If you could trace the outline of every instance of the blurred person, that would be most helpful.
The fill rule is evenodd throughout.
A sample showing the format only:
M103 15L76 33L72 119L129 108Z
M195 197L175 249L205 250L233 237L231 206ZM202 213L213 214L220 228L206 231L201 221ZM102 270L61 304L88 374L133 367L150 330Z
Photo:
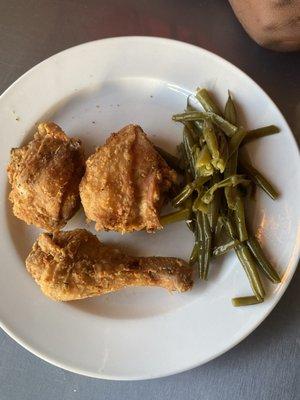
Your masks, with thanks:
M260 45L266 48L279 51L295 51L300 50L300 0L229 0L235 14L246 31L250 36L254 40Z

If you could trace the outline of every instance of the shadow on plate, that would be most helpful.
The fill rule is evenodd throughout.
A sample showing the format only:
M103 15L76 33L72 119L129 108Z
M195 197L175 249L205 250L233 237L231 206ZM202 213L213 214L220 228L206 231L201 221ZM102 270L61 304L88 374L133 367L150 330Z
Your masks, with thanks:
M93 298L69 302L68 306L82 312L91 314L98 317L114 319L139 319L160 316L182 308L190 303L199 297L200 288L196 285L192 292L177 294L168 293L165 289L141 287L137 288L127 288L120 291Z

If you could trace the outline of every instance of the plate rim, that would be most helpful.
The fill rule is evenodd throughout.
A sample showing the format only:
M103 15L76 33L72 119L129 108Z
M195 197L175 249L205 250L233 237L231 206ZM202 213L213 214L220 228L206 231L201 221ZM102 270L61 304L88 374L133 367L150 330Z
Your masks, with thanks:
M85 376L94 378L121 381L146 380L170 376L176 374L190 370L202 365L220 356L236 346L248 336L267 318L278 303L287 289L296 271L300 258L300 245L299 239L295 242L295 246L298 246L297 253L294 257L293 263L290 267L290 273L285 281L281 290L276 299L270 307L256 323L245 333L220 351L208 358L204 361L195 363L187 367L181 368L174 368L167 373L161 373L143 376L127 377L124 375L120 376L102 373L94 373L60 362L37 350L25 341L19 337L0 320L0 326L12 339L31 353L45 361L55 366L71 372ZM95 44L99 42L128 41L135 41L133 40L163 42L192 48L197 51L201 51L205 53L209 56L227 65L248 80L253 85L264 93L268 101L275 109L288 127L291 143L296 150L298 157L298 166L300 166L300 156L299 147L290 127L283 114L267 92L246 73L226 59L210 51L199 46L182 41L163 37L131 35L129 36L121 36L111 37L84 42L58 52L43 60L29 69L13 82L0 96L0 102L11 91L17 86L19 82L43 65L61 55L65 55L77 48Z

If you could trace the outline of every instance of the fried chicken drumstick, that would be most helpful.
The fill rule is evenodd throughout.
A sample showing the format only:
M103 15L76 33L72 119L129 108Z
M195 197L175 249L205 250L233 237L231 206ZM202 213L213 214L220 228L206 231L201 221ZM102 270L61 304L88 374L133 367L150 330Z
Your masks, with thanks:
M53 233L44 233L39 236L32 249L26 261L26 267L40 287L44 294L54 300L61 301L66 301L86 298L116 291L129 286L158 286L171 291L183 292L192 288L192 268L181 259L162 257L133 257L123 253L116 248L104 245L93 235L84 229L78 229L73 231L64 231Z
M33 224L48 231L52 231L63 227L66 223L75 213L80 206L79 191L79 184L84 172L85 165L82 147L79 139L71 139L54 123L41 123L38 128L33 140L23 147L12 149L10 162L7 169L9 181L12 187L9 198L13 205L13 212L15 216L29 224Z
M176 171L172 170L158 153L141 128L136 125L128 125L118 132L111 135L103 146L99 147L93 155L88 158L86 165L86 172L80 184L80 196L88 220L96 221L96 230L111 230L123 233L142 230L152 231L162 228L159 219L159 212L163 202L165 194L177 179Z

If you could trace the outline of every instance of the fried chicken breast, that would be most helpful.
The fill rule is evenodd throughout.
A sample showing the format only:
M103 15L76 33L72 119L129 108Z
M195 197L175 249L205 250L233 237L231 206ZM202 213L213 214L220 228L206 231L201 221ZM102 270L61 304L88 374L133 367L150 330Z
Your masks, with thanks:
M78 209L80 204L79 193L79 183L84 173L85 165L82 147L79 139L69 138L56 123L40 123L33 140L23 147L12 149L10 162L7 169L9 181L12 187L8 198L12 202L14 215L28 224L33 224L48 231L52 231L63 227Z
M96 222L96 230L111 230L123 233L142 230L152 231L162 228L159 219L159 212L164 199L164 195L170 188L177 178L176 172L172 170L158 153L141 128L136 125L128 125L118 132L111 135L103 146L97 148L95 153L87 160L85 174L80 185L80 196L87 218Z
M73 231L64 231L53 233L44 233L39 236L32 249L26 261L26 268L40 287L44 294L54 300L61 301L66 301L86 298L120 290L125 287L136 286L158 286L171 291L183 292L192 288L192 268L182 260L176 258L158 257L133 257L126 254L113 247L102 244L97 238L85 229L78 229Z

